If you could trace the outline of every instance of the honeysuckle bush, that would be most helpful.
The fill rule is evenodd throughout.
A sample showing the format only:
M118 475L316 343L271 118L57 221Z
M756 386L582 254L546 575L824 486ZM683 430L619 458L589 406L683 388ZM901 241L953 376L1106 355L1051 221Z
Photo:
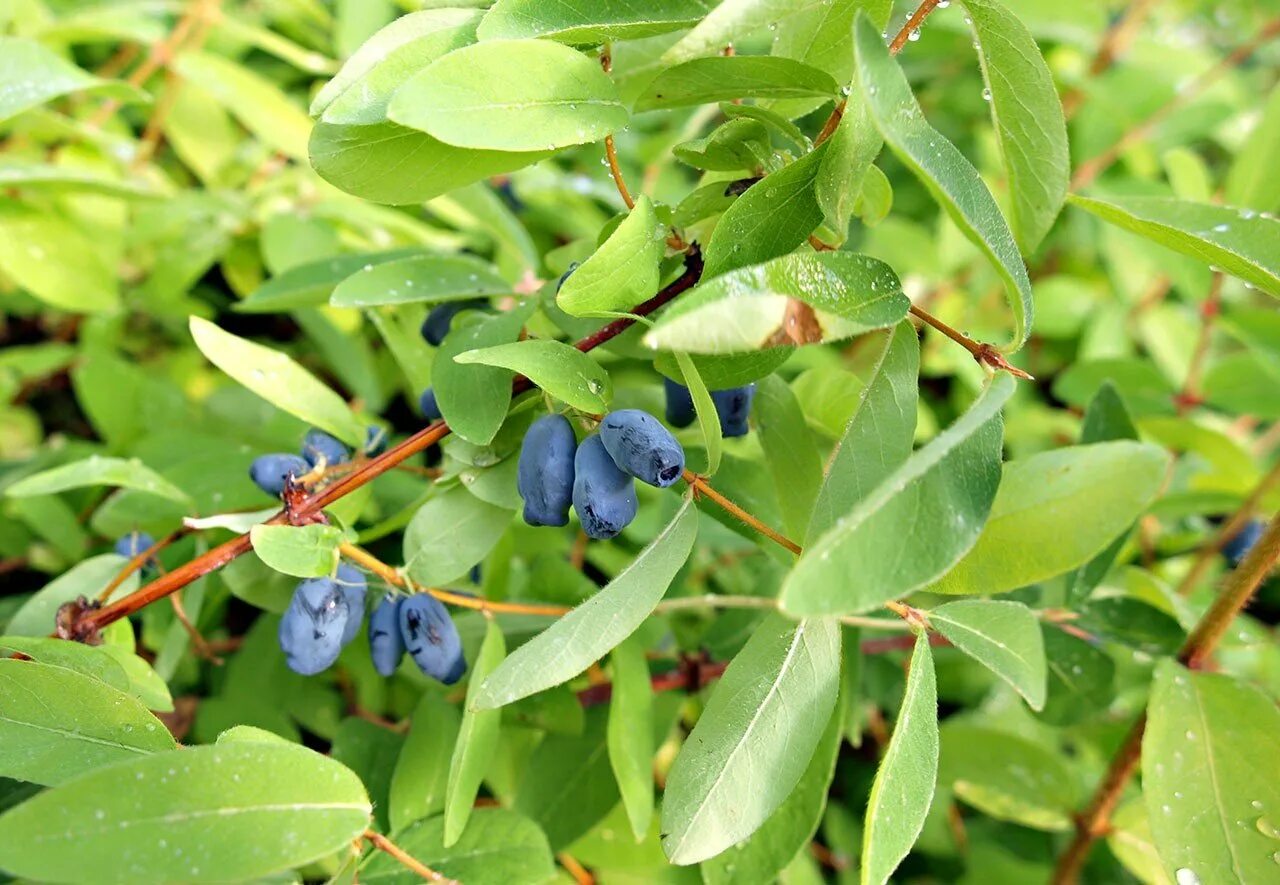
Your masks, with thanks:
M1280 878L1279 593L1267 579L1280 548L1280 383L1279 60L1273 4L835 0L358 0L94 2L15 0L0 11L0 871L29 882L413 881L426 875L470 883L923 881L1261 883ZM608 414L632 408L666 419L684 455L680 481L668 445L661 488L636 483L634 518L609 541L544 502L528 526L516 475L523 437L536 419L561 414L582 443ZM395 623L410 598L418 647L402 658Z

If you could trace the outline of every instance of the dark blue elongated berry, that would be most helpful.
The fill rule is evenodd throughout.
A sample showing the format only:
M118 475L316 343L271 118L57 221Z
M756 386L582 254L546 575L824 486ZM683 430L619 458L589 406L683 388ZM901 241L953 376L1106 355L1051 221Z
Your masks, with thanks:
M281 495L288 477L301 477L310 471L311 465L299 455L283 454L266 454L255 459L251 465L249 473L253 482L266 492L277 498Z
M424 417L429 421L434 421L442 418L442 413L437 403L435 392L433 387L427 387L420 396L419 401L419 408Z
M335 580L340 587L347 602L349 614L342 638L342 645L347 645L356 637L363 622L367 584L364 574L347 563L341 563L336 570Z
M720 420L722 436L727 437L745 436L749 431L748 419L756 387L755 382L749 385L710 392Z
M681 445L657 418L643 410L626 409L612 412L605 416L599 427L599 434L605 448L619 468L646 483L661 488L669 487L682 475L686 456Z
M669 378L664 378L664 385L666 398L665 415L667 422L675 427L682 428L689 426L695 420L696 414L690 391L683 385Z
M114 543L114 552L119 556L130 559L154 546L155 541L147 532L135 531L121 537Z
M333 580L325 578L303 580L297 587L289 606L281 620L278 633L280 645L286 656L286 664L294 671L303 675L311 675L327 668L336 660L342 647L343 636L350 612L347 600L340 586Z
M634 519L638 507L633 478L619 468L610 456L599 436L593 435L585 440L578 448L575 460L575 474L572 501L584 531L589 537L600 540L615 537Z
M1222 554L1232 568L1238 567L1241 562L1260 538L1265 526L1263 520L1253 519L1248 522L1222 546Z
M304 437L301 454L311 466L316 466L322 463L329 466L347 461L350 457L350 452L344 444L332 436L316 428L311 428Z
M574 459L577 443L572 425L563 415L553 414L539 419L531 425L523 440L518 463L518 491L524 502L523 516L527 524L535 526L565 526L568 522L568 511L572 501L574 481Z
M372 661L376 671L384 677L392 675L397 668L405 651L405 647L399 624L399 605L404 597L389 593L379 603L369 618L368 635Z
M444 605L429 594L419 593L405 598L399 605L399 628L405 648L419 668L426 674L447 685L457 682L465 672L466 666L459 635Z
M435 307L428 314L421 327L422 337L433 346L439 346L447 335L455 316L462 311L470 309L483 309L489 307L489 302L484 299L470 299L466 300L446 302Z
M379 455L386 449L389 439L389 435L385 429L375 425L367 426L365 442L363 446L363 451L366 456L373 457Z

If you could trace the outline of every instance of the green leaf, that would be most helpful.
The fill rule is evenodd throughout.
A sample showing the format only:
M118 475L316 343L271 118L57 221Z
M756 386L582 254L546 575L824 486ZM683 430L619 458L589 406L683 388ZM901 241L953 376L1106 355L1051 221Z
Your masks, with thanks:
M126 647L107 643L98 648L115 660L125 673L127 681L126 690L140 701L150 710L165 712L170 712L175 708L168 687L163 679L150 664Z
M221 56L202 52L184 51L176 56L172 63L175 71L185 79L198 84L221 104L263 143L295 160L306 161L308 154L307 146L311 123L305 112L270 80L244 66Z
M335 76L314 96L309 114L331 124L375 124L385 121L388 102L400 84L440 56L473 42L482 13L476 10L458 9L428 9L399 17L370 37L349 57Z
M444 843L444 817L438 816L416 821L393 834L396 845L426 866L449 880L470 883L502 883L506 885L541 885L555 878L556 871L547 838L536 824L523 815L503 808L476 808L458 841L447 848ZM360 870L359 881L363 883L417 883L422 879L388 854L376 850Z
M81 596L96 598L119 573L128 560L112 552L85 559L49 583L24 603L11 617L5 630L8 635L46 636L54 631L57 608ZM115 592L120 596L126 595L138 588L139 577L136 571L126 579Z
M1012 228L1024 253L1033 251L1053 224L1067 193L1070 163L1064 114L1053 78L1030 31L1009 9L994 0L964 0L968 21L974 33L981 69L990 99L993 122L1011 193Z
M596 61L564 45L542 40L502 40L476 44L446 54L404 83L392 98L387 115L393 121L424 132L448 144L465 148L510 151L538 151L594 142L626 125L628 116L614 85Z
M815 501L805 536L805 546L813 543L865 498L890 474L901 467L912 452L917 416L919 353L920 349L916 331L909 321L897 324L887 337L873 375L836 449L829 459L829 467Z
M706 885L751 885L778 875L813 838L822 817L842 741L845 703L838 703L827 724L806 770L790 795L752 836L701 864L701 874Z
M0 658L0 775L47 785L59 784L89 770L176 746L166 727L133 697L90 676L60 666ZM0 847L0 868L14 869L3 861L4 850Z
M271 743L232 743L171 751L103 768L43 793L0 816L6 838L0 845L0 866L19 877L70 882L129 882L150 881L219 882L248 880L315 861L344 848L369 825L370 802L356 775L338 763L305 748Z
M1110 223L1138 234L1173 250L1204 262L1276 297L1280 297L1280 220L1262 215L1250 209L1239 209L1162 197L1139 197L1095 199L1072 194L1069 201Z
M343 255L297 265L273 277L232 308L238 312L249 313L272 313L299 308L316 307L327 304L335 287L366 266L373 266L419 254L417 249L402 249L387 252Z
M1033 710L1043 709L1047 688L1047 668L1043 638L1039 621L1033 612L1021 603L1002 600L964 600L946 604L928 612L929 624L962 651L981 663L1010 685L1024 697Z
M555 3L547 3L543 0L497 0L489 10L479 28L481 40L546 37L568 44L589 45L611 40L630 40L657 35L689 27L705 16L713 4L710 0L615 0L606 4L595 0L559 0Z
M345 192L373 202L397 205L419 203L469 184L513 171L538 162L551 155L548 151L515 152L465 149L452 146L414 129L388 122L371 125L335 125L321 122L313 128L308 146L312 166L322 178ZM387 169L395 169L397 174L387 175Z
M359 307L420 302L435 303L511 294L511 286L497 274L489 263L467 255L416 255L385 262L368 264L339 283L332 293L330 304L336 307Z
M684 142L675 146L673 152L677 159L696 168L716 171L753 170L770 162L773 152L769 129L760 121L747 118L730 119L712 131L705 137ZM724 182L716 182L707 187L708 213L714 214L709 207L716 204L715 213L730 205L731 198L724 195ZM691 193L687 206L693 206L697 201Z
M433 692L425 692L413 712L407 737L397 759L390 784L388 817L393 830L399 831L422 818L440 814L444 809L452 749L457 743L461 720L458 708Z
M828 141L828 148L820 165L815 183L815 196L823 214L823 222L836 236L836 244L844 242L850 220L866 182L879 182L884 177L869 178L879 171L872 165L883 146L883 140L875 126L866 102L858 92L847 97L844 111L836 130Z
M653 759L655 750L653 736L653 695L644 644L629 638L617 646L611 656L613 676L607 732L607 743L610 762L635 840L641 843L649 831L654 809Z
M1124 440L1047 451L1007 463L989 519L976 545L933 589L937 592L992 594L1023 587L1069 571L1089 561L1137 519L1154 499L1164 481L1169 457L1160 447Z
M518 648L499 666L469 702L474 709L493 709L574 678L632 634L652 611L688 557L697 534L697 511L687 499L669 524L607 586L567 614L555 621L549 628Z
M939 752L936 680L928 636L922 632L916 638L903 699L889 744L880 762L867 804L863 836L861 871L861 883L885 883L914 844L923 827L936 787Z
M1256 211L1275 212L1280 209L1280 179L1273 174L1273 160L1280 148L1280 87L1273 87L1260 118L1232 162L1225 185L1225 202L1230 205L1249 207Z
M238 337L199 317L192 316L189 321L190 331L197 346L208 359L238 382L283 411L330 433L352 446L363 445L366 428L352 413L339 396L286 355Z
M33 39L0 36L0 122L64 95L77 92L89 92L118 101L134 102L147 100L144 92L126 83L101 79L86 72Z
M574 316L600 316L619 311L628 311L657 293L660 280L660 267L665 248L665 229L656 216L652 202L647 196L639 195L635 206L594 253L565 280L556 296L556 303L562 310Z
M899 322L911 306L890 266L873 258L848 252L789 253L759 264L733 269L700 284L672 304L643 339L648 347L706 354L750 352L769 346L839 340Z
M457 363L453 359L458 353L514 342L518 338L535 304L530 301L526 306L485 318L469 324L459 319L437 350L431 376L439 407L451 430L463 439L477 445L486 445L492 441L506 417L511 399L512 372L505 368Z
M513 511L488 503L470 494L465 487L459 485L434 496L416 512L404 533L403 550L407 573L415 582L426 585L436 585L448 583L464 576L471 567L481 561L496 544L511 522Z
M999 480L1003 425L999 411L1014 389L1013 377L1003 372L994 376L977 402L954 423L889 474L849 512L809 546L783 584L780 600L784 610L799 616L863 612L931 583L952 567L977 540L995 498ZM852 573L860 576L856 582L847 579Z
M889 53L880 32L865 15L860 15L855 26L859 86L882 136L902 162L912 170L969 240L989 258L1004 282L1013 317L1012 349L1016 350L1024 344L1030 332L1033 304L1029 278L1016 244L1001 211L975 168L947 138L928 125L900 66Z
M136 459L125 459L94 455L86 459L69 463L25 477L7 488L4 493L9 497L25 497L54 494L71 489L105 486L132 489L172 500L182 505L190 505L193 501L188 494Z
M6 160L0 164L0 188L20 188L52 193L87 193L128 198L159 198L164 194L156 187L140 179L119 179L85 169L48 163L34 163Z
M1200 882L1266 882L1275 877L1280 811L1280 760L1275 751L1275 737L1280 731L1280 715L1273 698L1234 677L1190 671L1169 659L1158 662L1142 748L1143 791L1154 841L1166 871L1178 882L1191 881L1186 869Z
M1065 756L1022 737L956 720L942 729L942 748L939 777L943 785L953 789L957 797L990 817L1045 831L1062 831L1070 828L1072 816L1080 800L1077 774L1068 766Z
M824 144L791 164L764 177L730 205L718 222L706 247L703 280L708 280L727 271L786 255L806 241L811 232L822 222L823 214L815 195L815 183L828 146Z
M833 97L838 91L837 82L824 72L794 59L768 56L717 56L696 59L665 69L650 83L636 101L634 110L641 111L710 103L747 97L766 98Z
M444 811L443 844L447 847L456 843L466 827L484 772L491 763L496 748L501 716L500 710L475 708L475 700L483 682L503 661L506 651L502 628L491 618L487 624L485 637L474 662L468 684L466 702L458 735L450 763Z
M336 526L319 524L300 526L258 524L252 527L250 533L252 546L259 559L273 570L301 578L327 577L333 574L339 557L338 546L343 542L343 531Z
M95 647L67 640L41 637L0 636L0 651L23 654L39 663L69 669L98 680L113 688L123 691L129 691L129 679L123 668L107 650L110 646Z
M722 432L715 404L696 364L691 356L682 352L676 352L674 356L683 384L689 389L702 437L707 459L706 475L713 475L718 471L722 457L723 441Z
M597 706L585 711L585 724L581 735L547 734L527 760L514 802L514 809L532 819L544 830L554 852L563 850L590 830L618 804L620 798L607 753L607 710ZM619 848L627 843L620 840Z
M690 59L719 52L726 45L783 17L796 11L796 0L724 0L663 55L660 60L661 65L670 65Z
M1042 629L1048 669L1047 697L1040 717L1049 724L1060 725L1070 724L1105 709L1114 696L1115 664L1111 657L1085 640L1065 632L1057 627L1045 624Z
M612 397L613 387L609 374L589 355L566 343L545 339L530 339L464 352L454 357L454 362L502 367L524 375L549 394L575 408L590 413L605 413Z
M16 202L8 201L0 205L0 236L6 247L0 250L0 270L19 286L55 308L87 313L100 313L116 309L119 305L119 289L114 267L103 254L99 246L79 225L52 211L37 211Z
M793 791L806 769L836 702L840 676L840 626L835 620L819 619L794 622L774 613L761 624L731 663L714 690L692 733L687 738L669 773L661 815L664 850L674 865L692 864L714 856L756 832Z
M823 480L823 461L802 410L791 388L779 376L773 375L762 380L758 387L753 409L760 442L777 494L786 535L793 537L801 536L808 524L813 504Z

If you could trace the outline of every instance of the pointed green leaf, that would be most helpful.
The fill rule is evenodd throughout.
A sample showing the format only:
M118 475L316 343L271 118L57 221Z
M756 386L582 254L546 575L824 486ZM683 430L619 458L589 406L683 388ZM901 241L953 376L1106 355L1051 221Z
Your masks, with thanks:
M306 161L308 154L307 145L312 123L305 113L274 82L249 68L222 56L204 52L186 51L177 55L172 62L174 69L185 79L198 84L221 104L263 143L295 160Z
M459 353L516 341L536 304L531 301L522 307L468 323L458 319L436 352L431 377L438 405L451 430L463 439L476 445L486 445L491 442L506 418L510 403L513 373L506 368L458 363L453 358Z
M928 584L950 569L975 543L988 516L999 484L1003 427L1000 410L1015 388L1012 376L1002 372L994 376L979 399L954 424L915 453L809 546L784 582L780 598L784 610L799 615L856 613L869 610Z
M384 252L336 256L295 266L271 278L242 301L233 306L234 311L246 313L270 313L304 307L318 307L328 303L335 287L365 267L417 255L419 250L403 249Z
M461 720L458 708L435 693L425 691L412 715L408 734L397 759L390 784L388 816L392 829L398 831L421 819L440 814L444 809L452 749L457 743Z
M591 356L566 343L545 339L529 339L523 341L466 351L455 356L454 362L502 367L524 375L549 394L575 408L590 413L606 412L614 390L610 376Z
M1280 209L1280 177L1273 175L1273 160L1280 148L1280 86L1272 88L1260 118L1232 162L1225 186L1226 204L1249 207L1256 211L1275 212Z
M123 568L128 560L113 553L107 553L83 560L39 590L14 613L5 629L9 635L47 636L54 631L56 612L60 606L81 596L96 598ZM116 595L125 596L139 586L139 576L136 571L117 588Z
M664 850L673 864L691 864L713 857L756 832L792 792L807 768L837 700L840 665L840 626L835 620L817 619L795 622L775 613L759 626L726 670L670 770L661 815Z
M648 347L704 354L751 352L773 345L838 340L897 323L905 316L910 304L890 266L868 256L842 252L792 253L750 266L736 268L701 283L672 304L643 339ZM808 307L798 309L796 301Z
M338 546L343 542L343 532L337 526L318 524L299 526L258 524L250 529L251 542L258 557L273 570L297 577L308 578L330 576L334 571L339 557Z
M540 0L497 0L485 16L479 30L480 38L486 40L534 37L546 37L568 44L595 44L610 40L632 40L686 28L700 20L714 4L711 0L624 0L602 3L597 0L558 0L554 4Z
M86 459L66 464L25 477L4 490L7 497L24 497L53 494L72 489L103 486L132 489L165 498L184 505L192 504L191 496L137 460L94 455Z
M444 817L437 816L419 820L393 834L396 845L424 865L449 880L468 883L492 882L507 885L542 885L555 879L556 871L547 838L535 823L513 811L501 808L478 808L472 814L469 822L458 841L447 848L444 844ZM422 880L389 854L374 850L359 873L359 883L408 883Z
M701 432L707 459L706 472L708 476L713 475L719 470L722 454L723 442L722 431L714 402L697 366L691 356L682 352L675 352L674 357L684 384L689 390Z
M35 40L6 36L0 38L0 122L64 95L87 91L119 101L146 101L146 93L126 83L101 79L86 72Z
M544 40L501 40L475 44L446 54L400 86L387 110L390 120L427 133L444 142L462 148L510 151L538 151L594 142L626 125L628 117L613 83L595 61L567 46Z
M1021 603L1002 600L965 600L946 604L928 612L929 624L958 648L981 663L1009 684L1025 698L1032 709L1039 710L1043 708L1047 687L1047 668L1043 638L1039 621L1033 612Z
M652 611L688 557L697 534L697 511L687 499L672 520L642 552L603 589L514 651L469 700L469 705L480 710L498 707L572 679L631 635Z
M0 270L19 286L55 308L86 313L101 313L119 307L119 286L114 266L87 231L73 221L54 211L39 211L15 201L0 203L0 236L5 246L0 252Z
M475 709L474 701L481 684L503 661L506 651L502 628L491 618L487 623L485 637L471 669L465 708L450 764L444 810L443 844L447 847L456 843L465 830L483 776L496 749L501 716L500 711Z
M980 65L990 100L992 117L1011 192L1013 230L1024 253L1033 251L1053 224L1067 193L1070 162L1064 113L1052 75L1029 29L1007 8L994 0L964 0L967 19L975 35Z
M647 196L640 195L633 208L601 246L565 279L556 296L556 303L562 310L574 316L606 315L611 312L628 311L657 293L660 280L660 265L665 249L665 229L658 220L652 203Z
M854 28L859 85L882 136L902 162L912 170L966 236L987 256L1004 281L1013 318L1012 350L1024 344L1030 332L1033 306L1030 279L1004 216L975 168L950 141L928 124L901 68L889 53L880 32L865 15L860 15Z
M416 255L386 262L368 263L338 284L328 302L335 307L361 307L418 302L435 303L511 294L511 285L499 276L488 262L466 255Z
M1240 209L1163 197L1137 197L1096 199L1072 194L1069 201L1107 221L1176 251L1209 264L1273 296L1280 297L1280 221L1248 209Z
M209 360L241 384L276 407L330 433L352 446L363 445L366 427L352 413L340 397L287 355L238 337L199 317L192 316L189 321L191 333L197 346Z
M1048 669L1047 695L1041 718L1046 722L1056 725L1070 724L1105 709L1115 695L1114 681L1116 666L1111 657L1085 640L1067 633L1055 626L1043 624L1042 631Z
M1168 658L1158 662L1142 749L1143 790L1154 841L1167 873L1178 882L1263 882L1275 879L1280 829L1280 758L1276 751L1276 737L1280 732L1280 712L1271 696L1231 676L1189 671Z
M932 589L946 593L992 594L1023 587L1068 571L1089 561L1138 518L1153 500L1164 481L1169 458L1164 449L1151 445L1122 440L1048 451L1007 463L989 518L974 548Z
M661 64L670 65L692 58L714 54L743 35L759 30L782 17L796 12L797 0L723 0L661 57Z
M867 103L859 93L853 93L846 100L844 112L838 125L828 142L829 146L819 168L815 184L815 195L823 214L823 223L836 237L834 244L844 243L850 219L857 206L865 184L870 181L878 184L884 176L872 165L883 146L883 140L872 119Z
M56 665L0 658L0 775L47 785L61 783L94 768L172 748L175 742L165 726L133 697L90 676ZM11 868L0 859L0 868Z
M952 721L942 728L939 780L967 804L994 818L1041 830L1062 831L1070 827L1071 817L1081 800L1078 777L1068 764L1066 756L1023 737L964 721Z
M110 646L95 647L67 640L41 637L0 636L0 652L22 654L37 662L72 670L100 681L113 688L123 691L129 691L129 679L123 668L107 650Z
M864 828L860 879L862 883L885 883L914 844L923 827L936 787L939 751L936 680L928 636L923 632L917 636L904 696L888 747L883 756L868 799Z
M585 711L583 732L579 735L547 734L529 758L515 796L514 809L532 819L542 828L554 851L562 851L598 824L619 802L619 792L611 770L607 750L607 710L597 705Z
M834 97L838 84L826 73L794 59L769 56L716 56L692 60L663 70L645 89L635 103L635 111L642 111L709 103L746 97L767 98Z
M776 375L770 375L759 383L753 409L760 441L783 515L785 533L792 537L801 536L808 523L813 503L823 479L823 461L812 433L794 393L785 381Z
M644 644L629 638L616 647L611 656L613 675L607 734L607 743L610 762L636 842L642 841L649 831L654 808L653 759L655 751L653 736L653 695Z
M416 512L404 533L403 550L407 573L415 582L429 586L443 584L462 578L472 566L480 562L496 544L511 523L513 511L487 502L471 494L464 486L458 485L434 496Z
M258 880L276 872L302 866L346 848L369 824L371 804L356 774L327 757L298 746L260 742L233 742L161 753L102 768L36 796L1 816L0 866L20 877L49 881L170 882L217 882Z

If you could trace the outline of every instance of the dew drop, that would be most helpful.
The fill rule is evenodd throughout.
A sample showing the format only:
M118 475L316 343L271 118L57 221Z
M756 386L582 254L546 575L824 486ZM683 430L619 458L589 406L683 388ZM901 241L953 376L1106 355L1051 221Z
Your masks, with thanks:
M1255 822L1255 826L1261 834L1271 839L1280 840L1280 829L1266 817L1259 817Z
M1189 868L1184 868L1176 869L1175 878L1177 885L1201 885L1201 882L1197 874Z
M984 88L982 92L982 97L984 101L988 102L992 101L992 93L990 88Z
M909 42L915 42L919 40L921 35L919 28L914 28L909 32L908 37Z

